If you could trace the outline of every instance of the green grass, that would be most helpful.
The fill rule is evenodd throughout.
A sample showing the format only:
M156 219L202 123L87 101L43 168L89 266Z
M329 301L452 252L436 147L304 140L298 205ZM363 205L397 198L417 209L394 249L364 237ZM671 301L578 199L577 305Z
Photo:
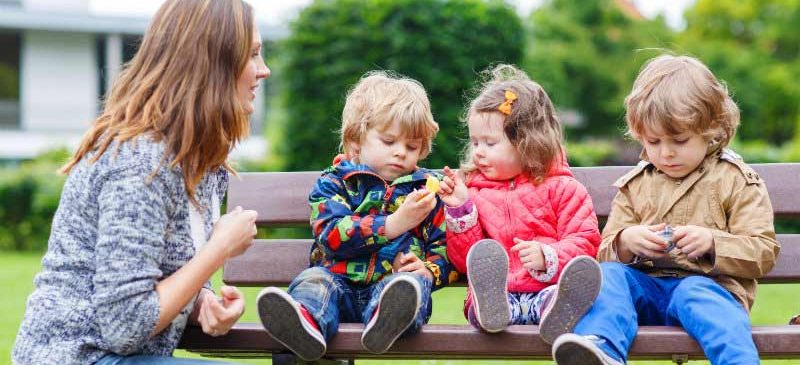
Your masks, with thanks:
M1 252L0 257L0 288L4 288L5 294L0 300L0 363L5 359L10 359L10 352L21 320L24 314L25 302L33 287L32 280L40 265L40 254L30 253L17 253ZM790 316L800 309L800 303L795 299L800 292L800 284L788 285L763 285L759 287L758 297L752 315L754 325L766 325L785 324ZM466 323L462 315L464 288L448 288L434 293L434 308L431 323L454 324L462 324ZM510 363L508 361L456 361L442 360L438 361L426 360L417 361L399 360L395 361L377 360L369 361L360 359L359 364L381 364L385 363L400 364L492 364ZM248 302L243 321L257 322L254 300L259 288L243 288ZM664 361L632 361L632 365L666 365L672 363ZM769 360L762 363L766 365L772 365L797 363L797 360ZM268 359L239 360L239 362L249 364L267 364ZM553 364L547 361L513 361L519 364ZM199 357L182 351L177 351L175 356L186 357ZM215 288L221 285L218 274L214 279ZM709 364L705 361L692 361L691 364Z

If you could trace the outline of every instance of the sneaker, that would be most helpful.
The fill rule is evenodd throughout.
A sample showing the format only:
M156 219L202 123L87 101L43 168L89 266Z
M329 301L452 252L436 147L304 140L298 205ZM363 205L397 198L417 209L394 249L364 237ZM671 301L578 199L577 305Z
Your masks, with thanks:
M484 239L477 242L469 251L467 257L467 269L468 283L473 299L473 308L477 319L483 330L492 333L500 332L506 328L510 321L510 306L508 302L507 277L509 266L509 258L505 250L496 240Z
M399 337L411 326L417 317L421 301L421 289L419 283L409 276L404 275L394 279L387 284L380 296L378 306L371 319L367 324L361 338L362 346L370 352L378 354L386 352L395 341Z
M800 325L800 314L798 314L791 318L789 322L789 325Z
M293 352L304 361L313 361L322 357L326 350L326 342L316 323L310 317L303 314L303 307L284 291L275 287L267 287L260 292L257 298L257 307L260 320L266 331L270 336Z
M596 336L582 336L571 333L567 333L558 337L552 347L552 355L557 365L624 365L624 363L611 357L598 347L597 342L604 341Z
M539 327L539 335L546 343L551 344L561 335L572 331L577 323L593 304L599 293L602 282L602 276L600 265L592 258L588 256L578 256L569 261L561 273L555 295L550 301L543 312Z

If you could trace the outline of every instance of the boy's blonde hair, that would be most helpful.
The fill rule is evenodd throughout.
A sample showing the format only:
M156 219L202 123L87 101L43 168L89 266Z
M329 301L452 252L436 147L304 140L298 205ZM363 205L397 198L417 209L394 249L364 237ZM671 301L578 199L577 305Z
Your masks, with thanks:
M640 142L645 131L659 129L670 135L674 135L689 131L702 135L708 140L726 146L734 136L740 120L739 109L730 97L726 86L716 78L704 64L695 58L687 56L662 55L647 62L635 80L631 93L625 98L627 134Z
M470 104L463 121L465 125L470 117L477 113L502 113L499 109L506 101L506 91L512 91L517 97L511 105L509 114L505 116L503 127L505 135L520 154L523 173L534 182L542 181L554 164L562 158L562 135L561 126L550 98L542 87L528 77L526 73L511 65L498 65L492 69L488 69L482 72L484 81L479 87L479 94ZM471 159L472 148L470 143L466 150L461 169L468 175L477 169Z
M400 129L406 138L423 140L419 159L426 158L432 148L432 142L439 129L438 125L433 118L429 101L424 87L417 81L400 75L384 71L372 71L365 74L349 92L343 109L340 148L346 154L350 154L351 145L360 145L370 129L375 128L386 130L393 121L400 123Z

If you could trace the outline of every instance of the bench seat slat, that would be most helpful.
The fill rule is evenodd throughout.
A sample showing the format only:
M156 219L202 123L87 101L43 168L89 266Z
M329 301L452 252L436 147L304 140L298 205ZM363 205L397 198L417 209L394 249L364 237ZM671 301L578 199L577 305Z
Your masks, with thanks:
M371 357L392 358L454 358L550 359L550 347L538 337L538 327L515 325L500 333L488 335L467 325L448 325L432 324L424 326L419 334L398 340L387 353L380 355L365 353L360 341L363 324L340 324L338 333L328 345L327 356L334 358L367 358ZM214 338L206 335L196 326L187 329L180 347L191 351L214 356L248 357L257 356L268 356L270 352L284 352L286 348L270 338L259 323L240 323L235 326L228 335ZM669 358L674 354L685 354L694 359L704 358L703 352L692 338L679 327L653 326L642 326L631 348L631 359L660 359ZM800 326L754 326L752 330L753 336L762 358L788 358L800 356Z
M251 286L287 286L295 276L308 266L308 254L312 239L296 239L294 240L259 240L242 255L228 261L225 265L223 279L228 285ZM777 236L782 246L777 265L767 276L761 279L760 283L775 283L796 282L800 281L800 234L781 234Z

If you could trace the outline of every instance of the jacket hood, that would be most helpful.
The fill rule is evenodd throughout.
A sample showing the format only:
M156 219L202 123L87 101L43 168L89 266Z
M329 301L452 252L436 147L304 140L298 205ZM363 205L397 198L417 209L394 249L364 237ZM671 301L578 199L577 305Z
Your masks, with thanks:
M441 175L425 168L418 168L410 174L399 177L393 181L387 181L381 177L368 166L364 164L355 163L344 154L340 154L333 158L333 165L327 168L324 172L333 174L345 180L356 174L361 174L372 175L376 180L381 181L390 185L394 185L422 180L426 180L429 175L437 176Z

